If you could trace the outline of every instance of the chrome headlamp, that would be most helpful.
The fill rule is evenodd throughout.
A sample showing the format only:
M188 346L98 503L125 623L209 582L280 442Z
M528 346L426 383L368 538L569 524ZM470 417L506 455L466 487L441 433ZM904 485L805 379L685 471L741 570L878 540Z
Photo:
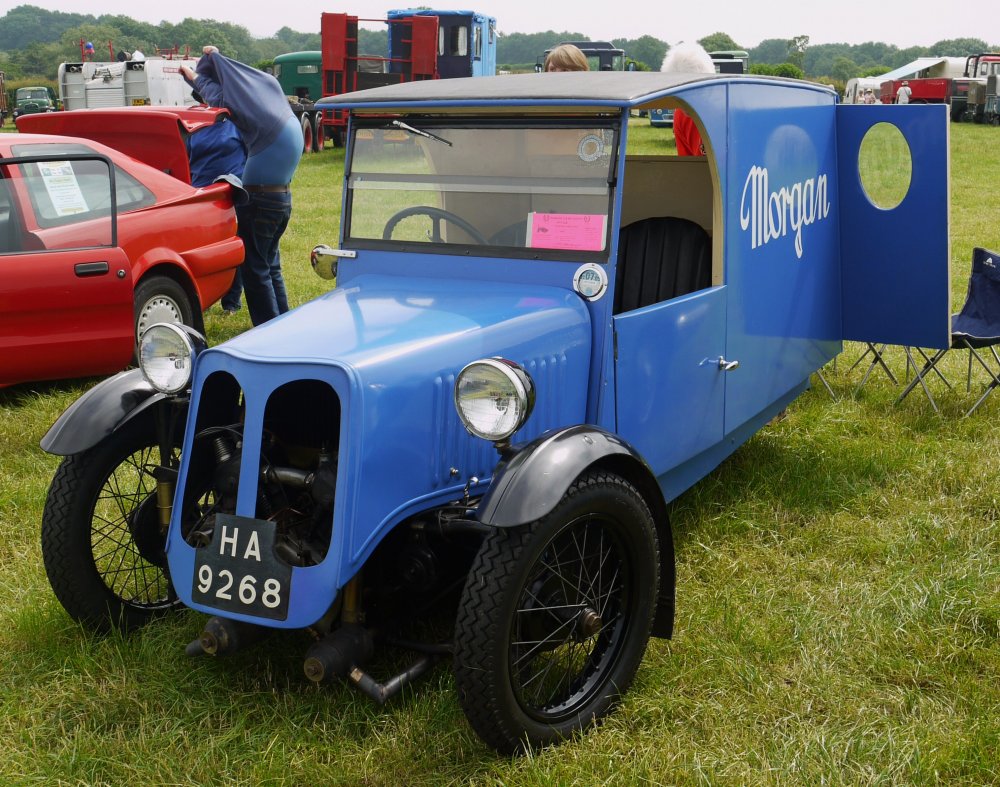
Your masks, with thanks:
M471 434L490 441L505 441L522 426L530 415L535 402L535 388L531 378L517 363L501 358L492 358L474 361L463 368L456 379L454 397L457 412L465 427Z
M139 367L145 379L158 391L168 394L175 394L187 388L191 381L194 359L207 345L204 339L195 331L186 326L168 323L158 323L149 327L142 335L139 345Z

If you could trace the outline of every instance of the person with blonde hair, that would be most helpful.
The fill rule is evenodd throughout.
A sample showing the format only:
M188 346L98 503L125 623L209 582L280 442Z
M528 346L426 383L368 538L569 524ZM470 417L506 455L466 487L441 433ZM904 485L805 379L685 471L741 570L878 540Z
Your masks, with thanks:
M561 44L550 51L544 60L544 72L551 72L589 71L589 65L586 57L578 47L572 44Z
M681 42L670 49L661 67L661 72L694 73L715 73L715 66L706 50L698 44ZM699 132L693 120L682 109L675 109L673 116L673 129L679 156L705 155L705 148Z

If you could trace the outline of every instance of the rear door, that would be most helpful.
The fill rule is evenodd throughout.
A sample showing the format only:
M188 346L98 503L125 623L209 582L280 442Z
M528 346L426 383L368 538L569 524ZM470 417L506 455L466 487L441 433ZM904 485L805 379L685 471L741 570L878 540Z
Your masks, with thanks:
M127 365L134 349L132 275L125 253L118 246L111 161L97 154L61 157L47 156L0 159L0 359L0 385L114 372Z
M850 340L944 349L950 344L949 225L949 123L947 105L841 105L837 107L837 134L841 228L843 338ZM874 203L868 192L879 199L879 177L894 178L908 166L910 170L910 184L898 205ZM910 156L891 161L879 160L883 153L887 157L908 146ZM892 144L900 133L906 145Z

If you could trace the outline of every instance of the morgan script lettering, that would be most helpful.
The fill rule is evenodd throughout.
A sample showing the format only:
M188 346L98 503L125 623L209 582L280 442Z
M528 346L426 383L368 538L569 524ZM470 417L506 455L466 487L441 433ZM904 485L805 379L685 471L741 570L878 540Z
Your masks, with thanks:
M740 208L740 223L743 230L750 230L752 248L756 249L774 239L786 236L790 229L794 234L796 256L801 259L803 254L802 227L827 217L830 211L827 174L824 174L772 191L769 184L769 175L766 167L753 166L749 171L742 194Z

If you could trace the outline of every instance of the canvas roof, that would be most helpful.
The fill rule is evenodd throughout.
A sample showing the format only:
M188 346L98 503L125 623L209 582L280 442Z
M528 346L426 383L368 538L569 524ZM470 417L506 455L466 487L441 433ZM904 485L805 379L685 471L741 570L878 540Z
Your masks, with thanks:
M882 75L874 77L882 82L914 77L918 72L946 62L949 59L945 57L921 57L901 67Z
M807 89L829 89L808 82L756 76L691 73L625 72L574 72L539 74L526 74L432 80L404 83L323 98L317 106L329 106L376 109L420 103L424 105L512 106L534 104L549 104L628 107L639 105L698 82L753 80L777 81Z

